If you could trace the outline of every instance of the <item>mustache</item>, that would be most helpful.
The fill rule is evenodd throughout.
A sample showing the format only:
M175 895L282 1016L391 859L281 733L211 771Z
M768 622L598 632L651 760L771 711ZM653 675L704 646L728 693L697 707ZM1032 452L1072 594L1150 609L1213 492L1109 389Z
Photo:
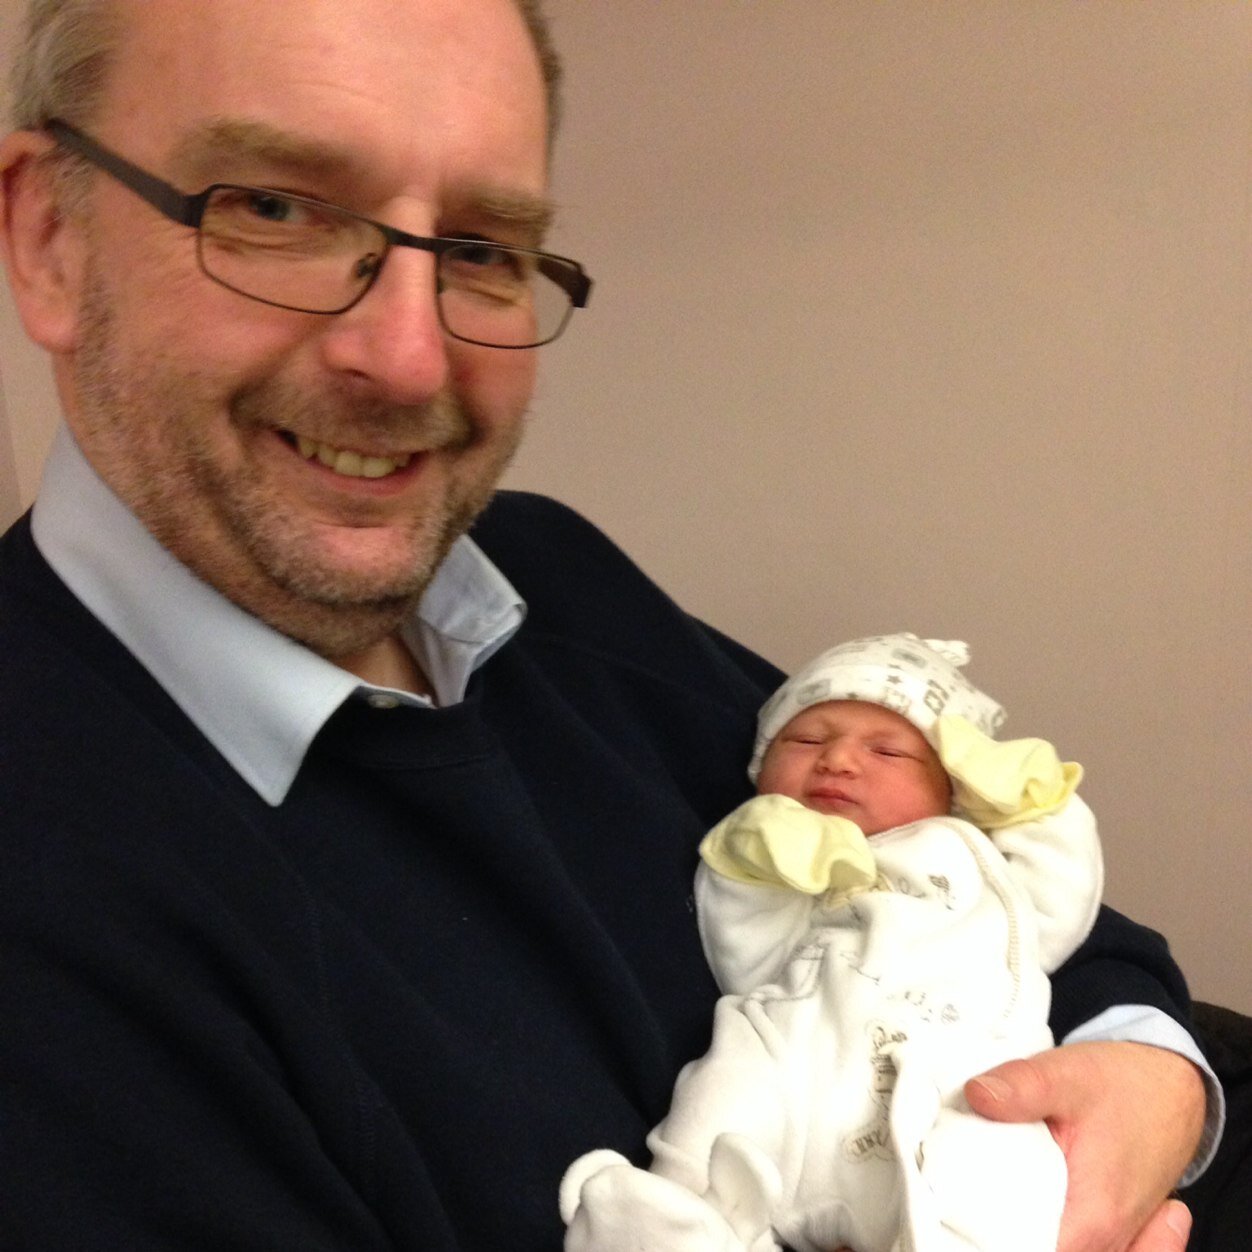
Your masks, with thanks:
M353 447L353 435L363 443L381 445L393 450L418 451L466 446L474 439L474 426L463 405L448 391L439 392L429 400L417 405L395 405L377 399L354 397L324 390L315 392L283 380L269 379L238 391L229 404L232 419L240 426L281 431L338 446Z

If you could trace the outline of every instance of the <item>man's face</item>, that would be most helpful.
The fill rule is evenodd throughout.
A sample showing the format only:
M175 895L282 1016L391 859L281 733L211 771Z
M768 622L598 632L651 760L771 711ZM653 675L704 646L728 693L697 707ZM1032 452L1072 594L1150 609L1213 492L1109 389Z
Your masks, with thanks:
M250 301L213 283L198 270L192 232L163 218L114 181L98 175L85 209L86 261L75 347L68 361L68 416L78 441L99 473L175 556L248 610L330 657L358 651L390 632L456 536L486 501L516 444L534 380L535 353L469 346L444 336L437 321L432 255L395 249L371 293L348 313L330 317L286 311ZM419 235L479 235L519 244L538 243L529 209L542 210L546 179L546 105L535 53L510 0L124 0L126 36L92 135L109 147L188 192L218 181L257 184L328 200Z
M794 717L773 740L766 754L757 780L760 794L784 794L817 811L842 816L856 823L867 836L950 811L950 782L938 757L919 730L902 716L876 705L858 701L838 700L815 705Z

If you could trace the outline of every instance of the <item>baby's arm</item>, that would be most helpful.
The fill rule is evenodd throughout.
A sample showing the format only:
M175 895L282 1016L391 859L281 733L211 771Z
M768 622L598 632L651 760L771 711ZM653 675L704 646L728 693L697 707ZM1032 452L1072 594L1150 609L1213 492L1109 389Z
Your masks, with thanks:
M1040 961L1045 972L1052 974L1080 945L1092 929L1099 910L1103 884L1103 863L1094 815L1084 801L1074 793L1057 812L988 832L993 842L1005 858L1010 875L1031 901L1037 917Z
M953 781L954 810L985 830L1006 861L1010 877L1026 895L1038 919L1040 961L1045 971L1052 974L1078 947L1091 931L1098 913L1103 886L1103 862L1094 815L1074 791L1083 774L1080 766L1061 762L1052 745L1041 739L993 741L961 717L942 717L937 726L939 756Z
M876 880L875 861L865 838L855 824L840 817L821 814L781 795L762 795L749 800L712 829L701 844L695 891L699 929L707 960L723 992L743 994L776 979L792 952L809 931L815 907L832 896L870 888Z

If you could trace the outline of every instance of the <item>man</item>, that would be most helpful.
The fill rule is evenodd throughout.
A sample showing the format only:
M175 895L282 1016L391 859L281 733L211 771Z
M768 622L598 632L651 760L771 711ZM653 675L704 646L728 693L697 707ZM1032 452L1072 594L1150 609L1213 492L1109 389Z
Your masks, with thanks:
M639 1152L681 1062L704 1047L713 992L686 902L697 836L743 797L754 710L778 674L678 610L592 530L554 505L502 496L464 539L515 447L542 343L588 291L576 264L531 251L542 244L553 72L539 15L516 0L112 0L37 0L19 87L17 129L0 148L5 259L26 331L51 354L66 421L37 507L0 549L0 792L4 949L0 956L0 1174L7 1238L33 1248L552 1248L560 1241L555 1188L563 1164L593 1145ZM1156 940L1110 914L1056 987L1055 1024L1065 1033L1112 1009L1120 1042L1083 1042L994 1073L969 1092L979 1111L1008 1120L1049 1116L1071 1166L1064 1249L1125 1248L1179 1249L1186 1215L1159 1202L1198 1151L1205 1094L1184 1030L1186 988Z

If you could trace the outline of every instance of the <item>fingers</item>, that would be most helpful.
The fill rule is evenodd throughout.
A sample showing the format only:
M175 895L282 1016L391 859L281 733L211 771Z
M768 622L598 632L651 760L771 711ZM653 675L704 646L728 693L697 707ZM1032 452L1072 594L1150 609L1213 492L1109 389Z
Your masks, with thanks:
M1182 1203L1161 1201L1176 1183L1195 1148L1203 1115L1202 1083L1185 1057L1137 1044L1090 1043L1070 1045L997 1067L970 1080L964 1092L972 1110L999 1122L1045 1121L1065 1156L1070 1176L1058 1252L1184 1252L1191 1224L1190 1213Z
M1186 1205L1177 1200L1171 1200L1160 1207L1130 1246L1126 1252L1184 1252L1192 1225L1192 1216Z
M966 1098L974 1111L991 1120L1006 1122L1023 1122L1053 1119L1064 1114L1072 1103L1080 1102L1084 1094L1079 1085L1080 1076L1073 1058L1056 1049L1031 1058L1008 1062L970 1080L965 1087Z

